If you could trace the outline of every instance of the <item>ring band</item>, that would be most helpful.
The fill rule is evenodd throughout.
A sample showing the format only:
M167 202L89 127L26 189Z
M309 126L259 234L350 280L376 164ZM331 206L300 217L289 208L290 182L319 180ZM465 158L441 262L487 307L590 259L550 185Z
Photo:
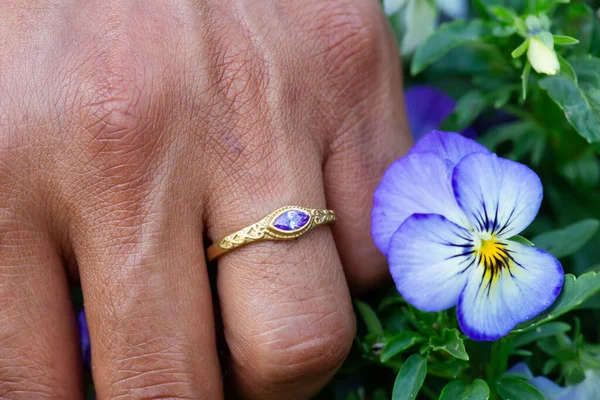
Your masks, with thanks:
M282 241L295 239L312 229L318 226L334 222L336 219L334 211L328 210L311 209L298 206L287 206L278 209L268 215L259 221L225 237L210 246L207 251L208 260L211 261L228 252L245 245L255 242L270 240L271 241Z

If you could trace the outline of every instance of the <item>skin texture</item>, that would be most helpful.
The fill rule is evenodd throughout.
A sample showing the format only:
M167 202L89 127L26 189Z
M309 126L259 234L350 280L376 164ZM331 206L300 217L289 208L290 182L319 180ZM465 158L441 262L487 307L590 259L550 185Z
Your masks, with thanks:
M246 398L253 399L305 399L318 391L341 365L352 343L355 325L349 290L362 291L387 278L385 262L370 239L371 196L386 166L409 149L410 141L404 121L398 56L377 0L137 0L0 0L0 398L48 399L79 399L82 389L75 318L70 301L69 283L81 279L92 343L93 373L99 399L171 398L192 399ZM291 204L336 209L339 220L334 226L316 229L295 242L254 244L219 258L216 284L211 292L204 252L205 245L254 222L276 208Z

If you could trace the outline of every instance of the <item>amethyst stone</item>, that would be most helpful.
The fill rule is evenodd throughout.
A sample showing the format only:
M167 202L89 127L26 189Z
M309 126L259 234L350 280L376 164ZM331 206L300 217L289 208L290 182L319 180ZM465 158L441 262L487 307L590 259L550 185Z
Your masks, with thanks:
M278 216L273 225L277 228L284 231L294 231L300 229L305 226L308 222L310 218L308 214L302 211L296 210L290 210L285 212Z

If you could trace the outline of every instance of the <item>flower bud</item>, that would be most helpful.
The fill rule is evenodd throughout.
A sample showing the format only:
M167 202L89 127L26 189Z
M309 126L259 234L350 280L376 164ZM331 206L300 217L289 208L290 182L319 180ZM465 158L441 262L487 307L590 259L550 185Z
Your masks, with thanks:
M551 75L556 75L560 70L560 65L556 53L553 48L547 46L541 39L536 36L530 38L528 51L527 52L527 57L533 68L536 72Z

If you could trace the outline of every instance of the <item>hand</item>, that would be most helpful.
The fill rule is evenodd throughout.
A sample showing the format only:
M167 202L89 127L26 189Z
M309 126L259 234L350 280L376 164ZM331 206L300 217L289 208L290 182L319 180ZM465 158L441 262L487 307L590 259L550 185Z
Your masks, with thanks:
M385 262L372 243L369 223L372 194L385 168L411 145L404 125L398 57L377 0L309 0L113 1L3 0L0 5L0 398L81 398L80 363L74 317L69 297L69 277L81 280L92 341L93 374L99 398L164 398L217 399L230 392L245 398L307 398L325 384L344 360L353 340L354 322L347 281L355 291L370 287L386 276ZM289 204L335 209L339 220L332 228L320 227L296 241L252 244L219 258L217 286L220 312L228 353L222 360L226 375L222 381L203 237L214 241L256 221L277 208Z

